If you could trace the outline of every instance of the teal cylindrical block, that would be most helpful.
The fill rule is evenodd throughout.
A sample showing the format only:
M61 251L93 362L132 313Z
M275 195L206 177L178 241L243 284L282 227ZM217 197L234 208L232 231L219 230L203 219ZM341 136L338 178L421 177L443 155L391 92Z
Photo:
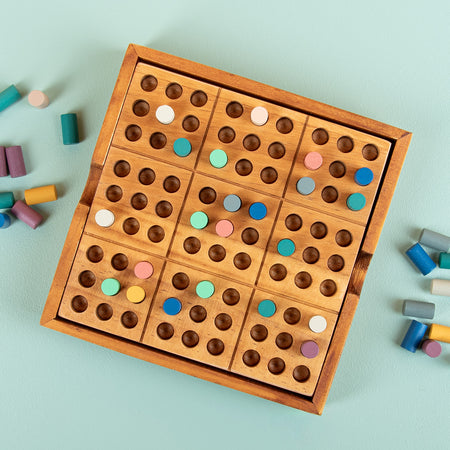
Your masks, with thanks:
M63 145L69 145L79 143L79 137L77 119L77 115L74 113L70 113L66 114L61 114L61 121L63 141Z
M442 252L439 256L439 267L445 269L450 269L450 253L446 253Z
M15 202L14 194L11 192L1 192L0 195L0 209L7 209L12 208Z
M0 213L0 229L4 229L9 227L11 223L11 219L10 219L9 215L8 215L4 213Z
M0 93L0 111L4 110L5 109L17 101L21 98L21 95L17 89L13 84L6 89Z

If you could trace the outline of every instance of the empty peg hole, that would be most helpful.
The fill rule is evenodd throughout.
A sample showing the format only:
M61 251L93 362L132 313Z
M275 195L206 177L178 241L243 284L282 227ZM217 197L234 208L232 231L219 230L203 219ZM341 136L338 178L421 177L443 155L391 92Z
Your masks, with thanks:
M344 136L339 138L337 142L337 149L343 153L348 153L352 151L354 146L353 140L349 137L348 136Z
M96 310L96 314L99 319L103 321L107 321L108 320L112 317L113 313L113 309L110 304L104 303L102 303L97 306Z
M280 281L287 277L287 270L284 265L278 263L273 265L272 265L269 270L269 274L271 278L275 281Z
M181 183L178 177L172 175L165 178L163 185L164 188L166 192L170 193L174 193L178 191L180 189Z
M140 225L137 219L131 217L126 219L123 223L123 230L126 234L130 235L134 235L135 234L139 231Z
M209 187L205 187L200 190L199 194L199 198L201 202L205 204L209 204L213 203L216 199L217 196L216 192L213 188Z
M87 251L87 256L88 260L94 263L98 263L99 262L103 259L104 254L103 250L100 246L96 245L92 245Z
M192 132L196 131L199 127L200 126L200 122L198 118L192 115L188 115L183 119L182 126L184 130L188 132Z
M73 298L71 302L71 307L73 311L77 313L81 313L85 311L88 306L88 302L87 300L84 296L78 295L74 297Z
M198 90L192 93L190 100L192 105L196 107L200 107L204 106L207 102L208 101L208 97L206 93L200 90Z
M234 306L235 305L239 302L240 298L240 296L239 291L238 291L234 288L228 288L223 292L222 297L222 299L224 303L230 306Z
M322 222L316 222L311 225L310 232L312 236L316 239L322 239L327 235L328 231L327 226Z
M190 237L186 238L183 244L183 247L186 252L190 254L195 254L200 250L201 246L200 240L198 238L194 237Z
M161 149L164 148L167 142L167 138L166 137L163 133L159 132L154 132L150 137L150 144L153 148L157 149Z
M125 131L125 135L128 140L133 142L138 140L140 139L142 135L142 131L140 127L138 125L132 124L127 127Z
M131 203L130 201L132 207L137 210L141 210L145 208L148 204L148 200L145 194L141 193L137 193L132 196L131 201Z
M162 218L166 218L170 216L172 214L173 208L170 202L166 201L162 201L158 202L155 208L155 211L158 216Z
M150 109L150 107L148 103L144 100L137 100L133 105L133 111L135 115L141 117L147 115Z
M337 287L334 281L330 279L328 279L321 282L320 287L320 291L324 296L329 297L334 295L337 289Z
M121 200L123 193L123 192L120 186L114 185L110 185L107 189L105 194L107 199L112 202L116 202Z
M322 128L319 128L314 130L312 134L312 141L318 145L323 145L327 143L329 139L329 138L328 134L326 130Z
M312 282L312 278L310 274L309 273L305 271L301 271L295 275L294 282L297 287L301 289L305 289L309 288Z
M78 279L81 286L88 288L92 287L95 283L96 282L96 278L93 272L88 270L82 271L79 275Z
M181 86L177 83L172 83L167 86L165 93L166 91L166 96L171 99L178 99L182 94L183 90Z
M128 266L128 259L126 255L122 253L117 253L112 257L111 262L112 267L116 270L121 271L125 270Z
M164 229L161 226L157 225L153 225L153 226L149 228L147 235L150 241L154 243L158 243L162 241L164 239L165 235Z
M303 260L308 264L312 264L316 263L319 259L320 254L318 250L314 247L307 247L303 252Z
M117 162L116 163L114 167L114 172L116 176L121 177L126 177L130 172L131 168L130 164L126 161L125 160L121 160Z
M221 142L226 143L231 143L235 138L235 131L230 127L223 127L219 130L218 135L218 137Z
M239 102L233 101L227 105L226 110L227 115L232 118L236 118L240 117L243 113L243 107Z
M270 144L268 148L268 152L271 158L275 159L279 159L283 157L284 156L286 151L284 146L282 143L278 142L274 142Z
M148 75L144 77L143 77L141 81L141 88L145 91L150 92L154 90L157 87L158 83L157 79L153 76L152 75Z
M121 322L124 327L128 329L132 329L133 328L137 325L138 321L138 317L137 316L134 312L130 311L127 311L121 315Z
M148 168L145 168L140 171L139 176L139 182L144 185L151 185L154 181L156 177L155 173L152 169Z

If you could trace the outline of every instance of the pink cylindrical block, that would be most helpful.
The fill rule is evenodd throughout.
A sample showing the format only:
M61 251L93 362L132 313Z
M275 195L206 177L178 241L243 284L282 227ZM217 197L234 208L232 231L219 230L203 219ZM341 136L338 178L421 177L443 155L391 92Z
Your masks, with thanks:
M438 357L441 353L442 349L440 343L436 341L432 340L425 340L422 345L422 349L426 354L432 358Z
M27 205L23 201L19 200L13 205L11 211L17 218L25 223L34 229L42 222L43 218L40 214Z
M0 146L0 177L3 177L8 175L8 171L7 166L5 151L5 147Z
M6 157L10 175L12 178L19 177L23 176L27 174L24 161L22 150L21 146L6 147Z

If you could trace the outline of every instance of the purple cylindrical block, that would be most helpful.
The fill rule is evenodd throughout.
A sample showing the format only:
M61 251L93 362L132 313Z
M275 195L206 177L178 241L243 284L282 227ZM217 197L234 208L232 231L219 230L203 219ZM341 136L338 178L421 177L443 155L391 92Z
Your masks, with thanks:
M12 178L19 177L23 176L27 174L24 161L22 150L21 146L6 147L6 157L10 175Z
M43 218L40 214L27 205L23 201L19 200L13 205L11 211L17 218L25 223L34 229L42 222Z
M8 175L8 171L5 152L5 147L0 146L0 177L3 177Z

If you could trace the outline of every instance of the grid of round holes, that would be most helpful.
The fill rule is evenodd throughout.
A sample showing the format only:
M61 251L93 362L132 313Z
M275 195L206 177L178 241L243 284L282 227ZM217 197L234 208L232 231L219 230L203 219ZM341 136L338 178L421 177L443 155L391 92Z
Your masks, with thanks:
M96 316L99 320L104 321L110 320L113 316L114 312L113 308L110 304L106 303L100 303L96 308ZM77 295L72 298L71 303L71 307L74 312L78 313L82 313L86 311L89 305L88 301L85 296L81 295ZM138 322L138 317L134 312L130 311L126 311L121 315L120 322L122 326L128 329L134 328Z
M249 152L253 152L261 148L261 142L257 134L253 133L249 133L242 139L242 147ZM285 146L280 141L274 141L268 145L266 150L270 157L276 160L283 158L286 152ZM269 166L262 169L259 175L261 180L266 184L272 184L276 182L278 178L278 171L273 167ZM253 172L253 166L250 160L245 157L235 163L235 172L241 176L246 176ZM236 101L230 101L226 107L226 113L232 119L240 118L244 112L244 106L240 103ZM236 136L234 129L230 126L223 126L218 133L218 137L221 142L226 144L234 141ZM287 117L282 117L277 120L276 124L276 128L281 135L290 133L294 126L292 120Z
M267 327L260 323L253 326L249 333L252 340L256 342L262 342L268 339L273 339L277 347L281 350L287 350L292 347L294 339L290 329L280 332L275 336L271 336ZM302 315L300 311L297 307L287 307L283 313L283 320L288 327L297 325L300 321ZM258 351L254 349L249 349L244 352L242 356L242 360L245 365L249 367L255 367L259 364L261 357ZM270 359L267 365L267 370L274 375L278 375L284 372L286 367L284 360L280 357L275 357ZM304 365L297 365L292 371L291 375L297 382L304 383L310 378L310 371L308 367ZM300 355L300 350L298 350Z
M213 205L217 198L217 193L212 187L206 186L199 191L199 198L202 203L206 205ZM244 270L251 266L252 261L250 256L245 252L238 252L233 259L233 263L236 268L240 270ZM241 240L247 245L254 245L259 239L259 233L254 227L246 227L241 234ZM224 247L219 244L214 244L209 247L208 254L209 257L212 261L219 262L226 258L226 251ZM201 248L201 243L198 238L191 236L184 240L183 249L190 254L196 254Z
M331 176L338 179L344 177L347 169L344 163L338 159L329 164L328 170ZM354 143L352 138L348 136L340 136L336 142L336 146L339 151L344 154L354 151ZM361 155L369 163L376 160L379 155L379 149L373 144L365 144L361 150ZM333 186L330 185L323 188L321 194L322 199L327 203L333 203L337 201L339 194L337 189ZM323 128L317 128L312 133L312 139L315 144L319 146L325 145L329 140L329 133Z
M182 292L190 286L190 278L185 272L177 272L172 277L171 281L174 288ZM191 307L189 311L189 317L192 322L199 323L205 321L208 316L207 308L199 304ZM214 317L214 324L218 331L226 331L230 329L233 322L231 317L228 313L221 312ZM238 290L234 288L227 288L222 293L222 299L223 303L229 306L233 306L238 304L240 299L240 294ZM199 335L194 330L187 330L182 334L181 339L183 345L189 348L193 348L199 343L200 339ZM174 326L170 323L166 322L162 322L158 326L156 331L159 338L163 340L168 340L172 338L175 332ZM225 346L222 340L217 338L211 338L206 345L207 350L212 356L217 356L223 353Z
M286 230L293 232L299 231L303 226L303 219L297 214L290 214L286 216L284 223ZM304 262L311 265L317 263L320 258L320 252L314 245L304 248L301 256ZM310 287L313 281L312 277L308 271L303 270L294 275L294 283L300 289L306 289ZM319 241L328 235L328 228L324 222L316 221L310 227L309 232L312 237ZM269 268L269 276L275 281L282 281L287 277L288 273L286 267L280 263L276 263ZM335 241L337 245L344 248L350 246L353 240L352 234L348 230L342 229L337 232L335 236ZM332 254L327 261L327 267L332 272L339 272L344 268L345 262L344 258L338 254ZM322 295L328 297L334 295L337 289L336 283L330 279L326 279L321 282L319 289Z
M133 114L137 117L144 117L156 110L159 105L150 105L147 100L140 98L133 103L132 108ZM170 82L164 87L162 87L169 102L171 101L175 102L187 94L179 83L174 82ZM145 76L141 79L140 86L143 93L149 93L154 91L158 86L158 79L154 76L150 74ZM196 108L202 108L208 101L208 96L203 90L195 90L190 96L189 102ZM187 114L182 121L182 126L185 131L190 133L196 131L200 125L200 120L193 114ZM159 131L151 135L149 141L150 145L155 149L163 149L167 143L167 136L163 133ZM125 131L125 137L132 142L139 140L142 136L142 130L140 126L136 124L129 124Z
M86 252L86 258L92 263L97 264L103 260L105 256L102 248L98 245L91 245ZM102 321L107 321L111 319L114 313L113 308L109 303L101 303L96 308L96 317ZM97 280L95 274L90 270L85 270L79 274L78 280L80 285L85 288L90 288L95 285ZM112 256L110 263L113 269L120 271L125 270L128 266L129 262L127 256L122 253L117 253ZM74 312L78 313L82 313L86 311L89 305L88 301L84 295L75 295L71 301L71 307ZM121 315L120 322L125 328L130 329L135 327L138 322L138 317L133 311L126 311Z
M147 167L140 170L138 177L138 181L143 187L151 185L155 182L156 178L155 172L151 167ZM144 210L148 204L148 198L146 194L142 192L134 193L129 201L132 208L138 211ZM174 175L168 175L163 182L163 187L166 192L170 194L177 193L181 186L180 179ZM129 162L125 160L118 160L114 166L114 173L118 179L125 178L129 176L131 172L131 166ZM155 212L159 217L164 218L170 217L173 211L173 207L169 200L160 200L155 207ZM123 196L123 189L117 184L112 184L106 190L105 195L108 200L113 203L120 201ZM136 234L140 228L140 223L135 217L130 217L125 219L122 225L123 231L130 235ZM164 239L165 235L164 229L158 225L154 225L149 228L147 235L150 241L156 243L160 242Z

